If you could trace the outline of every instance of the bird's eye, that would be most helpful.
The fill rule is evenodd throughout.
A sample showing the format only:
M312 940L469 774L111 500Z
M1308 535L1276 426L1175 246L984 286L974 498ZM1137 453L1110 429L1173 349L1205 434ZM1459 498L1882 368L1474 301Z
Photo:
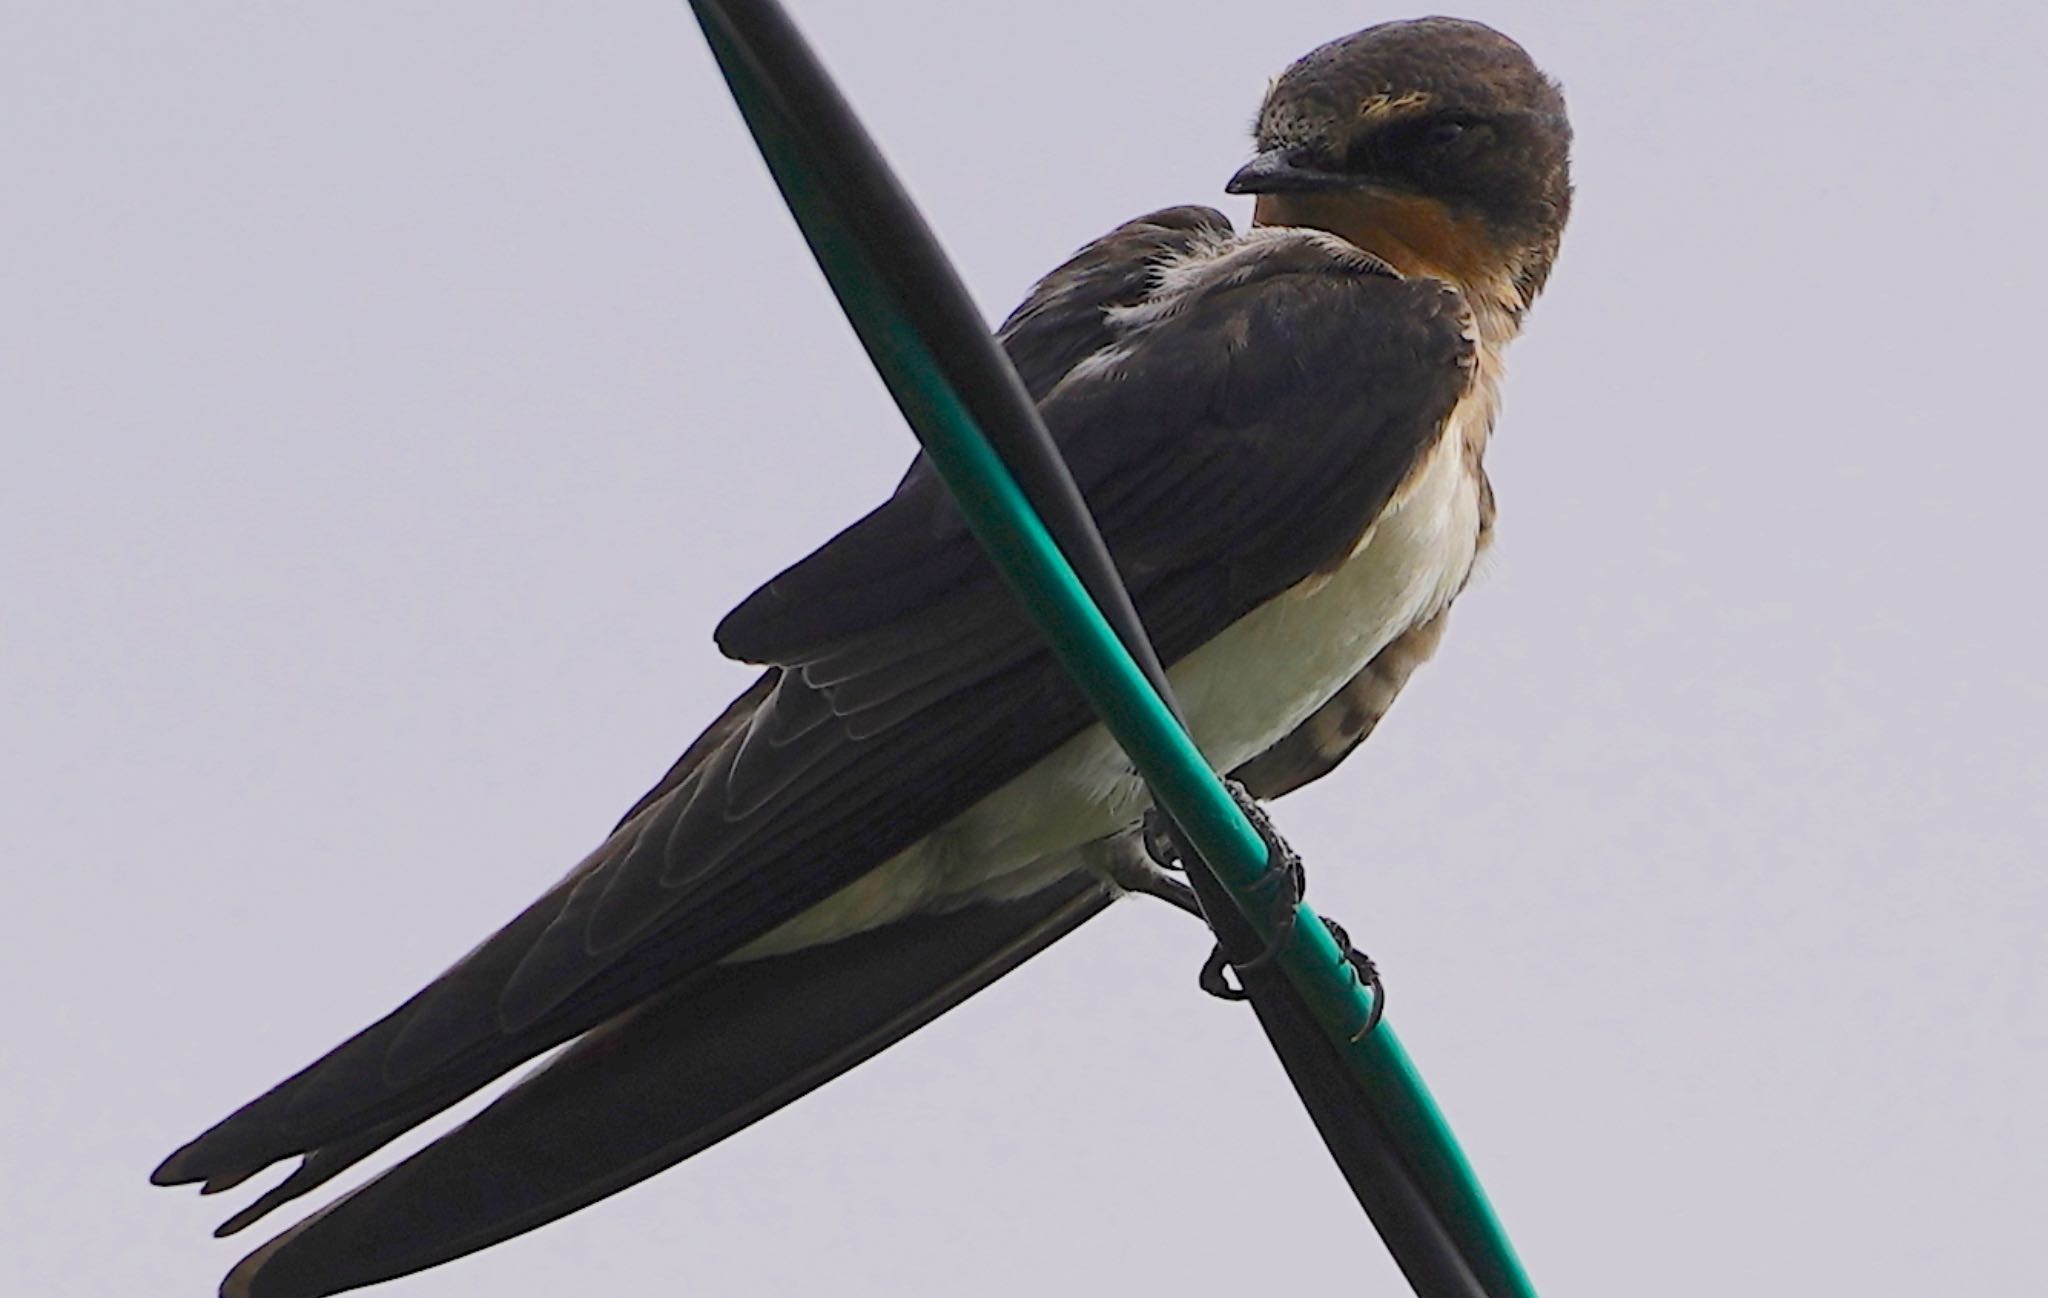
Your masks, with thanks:
M1485 120L1461 116L1414 117L1397 121L1382 129L1365 131L1352 141L1345 169L1365 173L1436 172L1459 164L1489 132L1491 126Z

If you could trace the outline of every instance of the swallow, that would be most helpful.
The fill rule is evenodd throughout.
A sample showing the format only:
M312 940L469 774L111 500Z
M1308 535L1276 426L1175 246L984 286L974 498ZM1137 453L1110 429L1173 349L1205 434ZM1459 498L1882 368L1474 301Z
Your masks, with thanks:
M936 473L920 458L888 500L749 596L715 630L720 651L764 669L601 842L552 889L407 1002L171 1154L152 1180L222 1191L292 1157L299 1166L220 1229L238 1231L525 1061L569 1044L474 1118L256 1249L223 1282L227 1298L312 1298L422 1270L540 1226L661 1171L786 1104L922 1026L1159 874L1141 845L1146 790L995 575ZM1206 206L1170 207L1112 229L1039 281L997 334L1083 490L1206 758L1263 799L1327 774L1366 737L1434 646L1492 531L1495 499L1481 462L1495 418L1502 352L1552 271L1570 206L1570 130L1561 93L1517 43L1479 23L1433 18L1379 25L1313 50L1273 80L1255 121L1255 155L1225 187L1257 198L1248 230Z

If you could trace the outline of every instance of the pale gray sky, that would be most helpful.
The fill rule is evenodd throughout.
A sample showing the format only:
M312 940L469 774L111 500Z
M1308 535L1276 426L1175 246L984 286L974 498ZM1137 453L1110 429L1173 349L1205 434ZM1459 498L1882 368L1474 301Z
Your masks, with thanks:
M1 993L0 1292L205 1295L242 1248L205 1235L230 1207L144 1185L162 1153L410 992L572 863L746 677L708 643L719 614L886 491L912 449L767 186L682 3L125 4L11 0L0 17L0 729ZM1384 963L1402 1032L1470 1148L1540 1286L1553 1295L2039 1293L2033 1246L2048 1199L2048 960L2048 708L2036 506L2048 463L2038 406L2044 192L2041 10L2021 5L1474 3L1565 82L1578 130L1579 208L1554 285L1517 348L1495 455L1501 539L1441 653L1360 758L1279 813L1313 868L1313 897ZM1164 908L1131 902L913 1041L685 1166L559 1225L382 1291L401 1298L561 1294L1236 1295L1293 1285L1400 1290L1245 1013L1198 994L1199 934ZM1142 209L1219 198L1267 75L1318 42L1405 10L1273 0L1255 24L1159 2L817 3L794 6L994 316L1072 247Z

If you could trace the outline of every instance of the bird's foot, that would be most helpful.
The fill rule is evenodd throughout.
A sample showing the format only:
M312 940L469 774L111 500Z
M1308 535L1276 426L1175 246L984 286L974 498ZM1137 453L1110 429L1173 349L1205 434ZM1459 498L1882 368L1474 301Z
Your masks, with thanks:
M1268 965L1291 935L1305 884L1305 871L1299 854L1281 837L1263 807L1238 781L1225 779L1225 787L1269 848L1268 869L1249 890L1267 906L1269 937L1264 949L1248 960L1234 963L1242 971ZM1185 872L1186 863L1196 855L1176 824L1155 806L1147 811L1142 826L1142 841L1152 862L1162 871ZM1205 963L1199 981L1204 990L1225 999L1244 999L1244 992L1227 981L1222 970L1231 965L1219 945Z
M1152 853L1149 840L1142 840L1143 846L1126 836L1104 843L1090 862L1106 879L1122 892L1146 895L1166 902L1201 920L1204 916L1193 887L1160 864Z
M1383 1015L1385 999L1384 986L1375 963L1370 956L1351 945L1348 935L1340 924L1325 917L1322 921L1372 1000L1364 1021L1349 1037L1354 1042L1361 1040L1377 1027ZM1240 982L1234 981L1230 975L1236 969L1256 967L1256 963L1233 967L1220 946L1215 946L1201 969L1197 982L1204 991L1220 1000L1243 1001L1249 995ZM1277 942L1257 959L1261 962L1270 959L1277 948Z
M1301 858L1281 836L1266 811L1238 781L1226 780L1226 787L1270 849L1269 868L1252 890L1265 895L1271 935L1260 952L1242 963L1229 960L1220 944L1213 948L1197 979L1202 989L1218 999L1246 1000L1246 990L1231 974L1258 969L1272 962L1293 935L1306 885L1305 868ZM1161 882L1174 885L1186 899L1176 903L1200 915L1192 889L1165 875L1165 871L1183 872L1193 852L1171 820L1155 807L1147 811L1142 828L1142 842ZM1351 968L1371 995L1371 1007L1364 1023L1351 1037L1360 1040L1378 1026L1386 994L1374 960L1353 946L1343 926L1325 917L1322 921Z

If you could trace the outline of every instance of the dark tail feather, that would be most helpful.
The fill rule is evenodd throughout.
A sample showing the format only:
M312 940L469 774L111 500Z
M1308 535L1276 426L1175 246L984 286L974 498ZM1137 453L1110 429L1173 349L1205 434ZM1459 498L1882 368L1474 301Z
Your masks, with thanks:
M592 1032L459 1128L266 1244L237 1265L222 1287L223 1298L316 1298L432 1267L545 1224L662 1171L819 1086L958 1004L1098 912L1110 898L1102 886L1082 876L1021 901L906 921L824 947L716 970L715 976L640 1007Z

